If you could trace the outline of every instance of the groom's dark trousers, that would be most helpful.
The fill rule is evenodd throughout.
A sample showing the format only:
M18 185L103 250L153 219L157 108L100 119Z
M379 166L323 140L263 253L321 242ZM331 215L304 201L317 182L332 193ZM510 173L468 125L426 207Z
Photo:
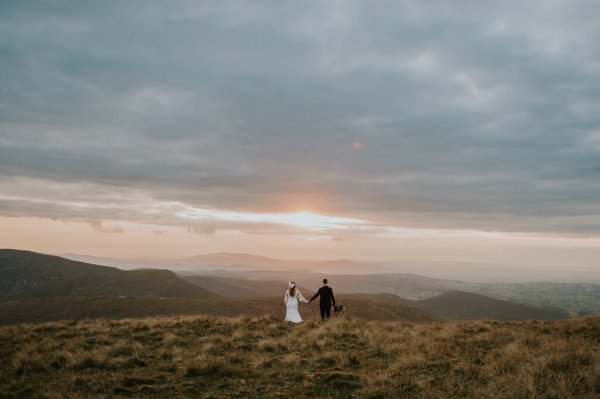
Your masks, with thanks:
M315 295L310 299L310 301L314 300L316 297L320 296L320 311L322 319L329 318L331 311L331 306L335 304L335 299L333 294L333 290L329 287L325 285L319 289Z

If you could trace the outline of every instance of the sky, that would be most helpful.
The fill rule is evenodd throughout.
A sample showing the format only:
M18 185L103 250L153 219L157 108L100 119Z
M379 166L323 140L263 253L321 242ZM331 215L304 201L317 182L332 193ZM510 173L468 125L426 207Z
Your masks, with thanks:
M600 28L600 3L593 1L225 1L4 1L0 2L0 246L56 253L82 253L101 256L182 256L223 251L247 252L290 259L452 260L569 267L597 265L600 258Z

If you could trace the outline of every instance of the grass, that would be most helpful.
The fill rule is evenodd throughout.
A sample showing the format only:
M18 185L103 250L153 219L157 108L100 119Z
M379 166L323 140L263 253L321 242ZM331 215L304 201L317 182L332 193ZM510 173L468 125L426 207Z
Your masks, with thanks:
M298 397L343 398L600 398L600 317L547 322L513 322L479 321L444 323L383 322L341 318L324 322L309 320L299 325L293 325L274 318L229 318L185 316L143 319L66 321L0 327L0 396L55 398L108 397L294 398Z

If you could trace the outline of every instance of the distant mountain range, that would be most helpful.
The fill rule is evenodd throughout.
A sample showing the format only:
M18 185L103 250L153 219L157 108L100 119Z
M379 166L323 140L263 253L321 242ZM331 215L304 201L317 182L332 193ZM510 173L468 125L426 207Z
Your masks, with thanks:
M594 267L577 267L571 264L567 267L547 266L508 265L500 263L486 262L424 261L396 261L392 262L370 261L359 261L343 259L324 261L290 260L277 259L253 254L221 252L181 258L151 257L140 257L129 259L108 258L77 254L57 254L68 259L94 264L117 267L126 270L148 267L166 269L182 272L229 271L227 272L262 270L279 271L294 270L311 271L330 274L362 274L407 273L439 279L458 280L476 284L495 283L572 283L600 283L600 270Z
M273 315L282 318L285 311L282 298L288 283L284 280L235 278L211 275L179 276L168 270L145 269L129 271L74 261L54 256L19 250L0 250L0 323L33 322L62 319L75 319L97 317L136 317L158 315L197 314L226 315ZM368 319L422 321L474 318L519 319L553 319L565 317L564 312L555 309L518 304L464 292L448 292L423 300L404 299L392 294L358 294L351 291L356 288L385 290L396 286L429 289L437 280L409 274L388 275L337 275L333 285L336 289L338 302L343 302L347 307L349 316ZM299 285L305 296L309 297L320 284L317 273L308 273L307 288ZM318 317L318 305L301 306L301 312L307 317Z
M178 271L212 271L216 270L229 271L239 271L262 270L278 271L301 270L332 274L366 274L391 272L389 268L350 260L343 259L324 261L284 260L249 254L239 253L222 253L198 255L186 258L142 257L127 259L106 258L75 254L59 255L68 259L90 263L129 269L144 267L163 268Z

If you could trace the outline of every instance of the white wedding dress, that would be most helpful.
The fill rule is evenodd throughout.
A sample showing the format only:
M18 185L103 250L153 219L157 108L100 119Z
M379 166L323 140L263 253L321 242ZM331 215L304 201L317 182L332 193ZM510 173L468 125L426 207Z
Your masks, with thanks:
M299 313L298 308L298 300L306 303L310 302L304 298L301 293L297 288L296 290L295 296L291 296L289 290L286 290L284 298L284 302L287 308L285 320L295 323L299 323L303 321Z

